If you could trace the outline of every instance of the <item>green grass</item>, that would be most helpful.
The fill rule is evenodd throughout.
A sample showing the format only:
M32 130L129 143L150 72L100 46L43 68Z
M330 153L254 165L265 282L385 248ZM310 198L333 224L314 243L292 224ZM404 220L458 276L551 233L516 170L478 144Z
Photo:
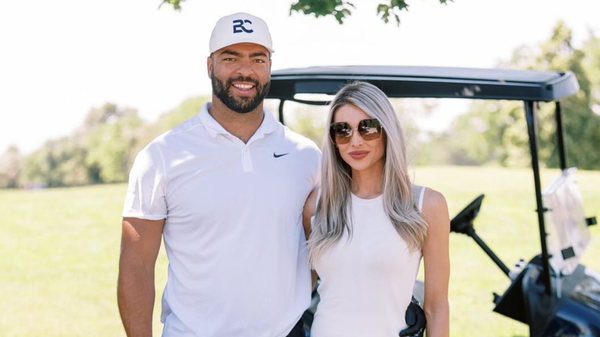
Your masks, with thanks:
M119 317L116 301L116 283L120 236L121 208L126 186L119 184L76 188L23 191L0 190L0 292L3 302L0 318L0 333L3 337L26 336L124 336ZM539 235L537 231L532 175L528 169L505 169L482 167L420 167L415 170L416 182L441 191L447 198L451 217L480 194L485 193L483 205L475 226L478 233L509 267L521 257L528 259L539 252ZM452 270L450 288L451 320L451 336L528 336L527 326L492 312L492 292L502 293L508 284L508 279L469 237L451 233L451 256ZM600 216L600 172L579 171L578 178L584 198L587 214ZM160 335L159 308L160 292L166 280L166 259L163 251L159 258L157 269L158 287L154 324L155 335ZM583 259L583 263L600 272L600 261L593 258L600 255L600 244L594 241ZM558 172L544 171L543 182L548 183ZM592 227L592 235L600 239L600 226Z
M447 199L451 218L480 194L485 195L479 215L475 222L476 232L510 269L519 258L528 260L541 252L534 193L533 172L528 169L508 169L488 167L420 167L415 170L415 179L417 183L433 188L443 193ZM452 233L450 237L451 273L449 298L451 307L451 336L528 336L528 326L493 312L493 291L501 295L509 284L508 278L502 272L473 240L465 235ZM577 178L584 199L587 216L595 215L600 218L600 172L578 171ZM590 227L595 238L582 260L583 264L600 272L600 261L594 258L600 255L600 226ZM542 175L542 186L546 186L560 172L556 170L545 170Z
M20 336L124 336L116 304L116 283L120 238L121 208L126 185L105 185L91 187L29 191L12 191L0 190L0 267L0 290L3 302L0 318L0 335L7 337ZM163 286L166 261L163 254L160 261L161 274L160 279ZM157 315L156 332L160 327Z

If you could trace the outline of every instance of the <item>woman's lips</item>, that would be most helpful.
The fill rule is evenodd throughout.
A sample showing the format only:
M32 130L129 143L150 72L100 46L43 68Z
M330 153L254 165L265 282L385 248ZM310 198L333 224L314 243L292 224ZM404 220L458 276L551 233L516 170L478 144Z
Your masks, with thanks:
M358 160L359 160L367 156L369 152L370 151L354 151L348 153L353 159Z

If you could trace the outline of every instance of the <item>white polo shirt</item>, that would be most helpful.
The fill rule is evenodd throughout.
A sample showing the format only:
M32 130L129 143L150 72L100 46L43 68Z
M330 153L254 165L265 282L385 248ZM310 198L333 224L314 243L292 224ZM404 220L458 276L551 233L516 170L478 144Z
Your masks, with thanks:
M277 337L286 335L309 305L311 286L302 222L303 205L310 191L320 184L320 151L314 142L291 131L282 125L267 111L260 127L246 144L228 132L209 115L207 102L199 113L154 140L138 154L130 175L123 216L155 220L166 218L163 236L169 263L167 284L163 294L161 319L164 324L163 336L230 336Z

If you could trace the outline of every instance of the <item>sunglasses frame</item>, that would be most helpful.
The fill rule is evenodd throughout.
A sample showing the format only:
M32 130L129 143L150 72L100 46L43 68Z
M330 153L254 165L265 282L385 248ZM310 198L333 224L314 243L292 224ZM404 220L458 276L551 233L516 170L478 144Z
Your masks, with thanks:
M344 121L331 123L329 129L329 136L330 140L333 144L338 145L348 144L352 138L355 130L357 130L359 135L363 140L368 141L380 139L383 133L383 127L378 119L374 118L369 118L360 120L356 128L353 128L349 123ZM336 136L336 126L340 126L345 125L344 129L349 129L350 131L348 135L343 137ZM367 134L366 130L372 128L378 129L376 133ZM372 122L376 122L377 126L365 126L365 124L374 123ZM338 140L342 139L345 141L339 142Z

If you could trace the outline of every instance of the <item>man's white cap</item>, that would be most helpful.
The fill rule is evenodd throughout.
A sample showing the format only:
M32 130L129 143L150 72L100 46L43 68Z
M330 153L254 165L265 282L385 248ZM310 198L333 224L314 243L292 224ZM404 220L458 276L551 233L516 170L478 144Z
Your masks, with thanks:
M209 48L211 54L216 51L227 46L239 43L253 43L261 45L268 49L271 53L275 53L272 47L272 39L266 22L260 18L246 13L240 12L223 17L217 21L210 38Z

